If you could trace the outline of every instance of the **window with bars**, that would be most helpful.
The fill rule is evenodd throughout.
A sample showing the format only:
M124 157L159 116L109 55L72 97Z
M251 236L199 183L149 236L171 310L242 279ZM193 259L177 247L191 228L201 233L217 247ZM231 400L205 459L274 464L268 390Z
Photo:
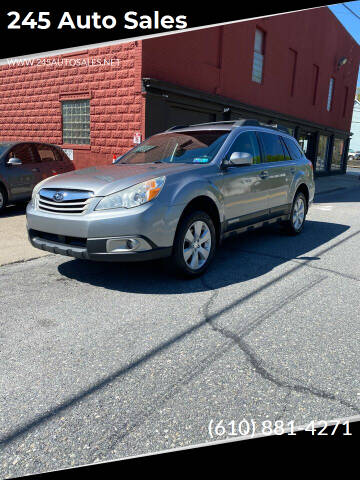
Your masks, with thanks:
M332 107L333 98L334 86L334 78L330 78L329 87L328 97L327 104L327 111L331 111Z
M63 144L90 144L90 100L67 100L62 102L62 113L63 135Z
M264 52L265 40L265 34L262 30L257 28L255 32L254 51L253 65L252 76L252 81L258 83L262 83L263 75Z

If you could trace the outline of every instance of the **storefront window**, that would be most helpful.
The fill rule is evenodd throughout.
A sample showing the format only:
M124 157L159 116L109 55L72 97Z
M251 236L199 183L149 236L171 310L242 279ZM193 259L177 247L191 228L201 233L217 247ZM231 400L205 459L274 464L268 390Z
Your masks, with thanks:
M335 139L334 142L333 153L331 163L331 169L333 170L337 170L341 169L342 165L342 160L344 144L344 141L340 139Z
M329 137L324 135L320 135L319 140L317 157L316 166L316 171L325 171L327 166L327 161L328 143Z
M300 145L305 154L307 153L308 145L308 138L307 134L301 134L299 137L298 142Z

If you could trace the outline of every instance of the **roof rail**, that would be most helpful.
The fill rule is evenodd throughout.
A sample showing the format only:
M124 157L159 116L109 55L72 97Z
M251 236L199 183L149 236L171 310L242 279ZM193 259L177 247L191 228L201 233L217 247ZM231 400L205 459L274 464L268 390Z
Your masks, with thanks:
M188 124L186 125L179 125L173 126L166 130L167 132L180 129L189 127L190 125Z
M235 125L238 126L261 126L260 122L256 119L243 119L235 121Z
M210 122L195 124L179 125L173 126L166 130L167 132L176 130L184 128L196 126L196 127L200 126L213 125L222 125L227 124L225 125L244 126L261 126L259 121L254 119L241 119L237 120L223 121L214 122Z
M260 126L260 122L258 120L254 119L240 119L236 120L212 122L203 123L191 125L192 126L201 126L221 124L221 125L225 124L237 126Z
M281 131L287 134L289 134L287 127L280 125L275 125L267 124L256 119L237 119L237 120L210 122L195 124L181 125L173 126L166 130L168 132L190 127L195 127L211 125L233 125L234 127L247 126L258 126L264 128L268 128L272 130L276 130Z

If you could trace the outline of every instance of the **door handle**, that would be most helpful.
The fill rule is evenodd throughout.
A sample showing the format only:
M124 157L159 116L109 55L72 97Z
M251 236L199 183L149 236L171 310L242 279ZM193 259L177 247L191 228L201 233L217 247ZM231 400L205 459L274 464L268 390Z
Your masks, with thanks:
M33 168L32 171L35 172L40 172L40 169L38 168Z
M265 170L263 171L261 171L260 176L261 179L265 179L269 176L269 172Z

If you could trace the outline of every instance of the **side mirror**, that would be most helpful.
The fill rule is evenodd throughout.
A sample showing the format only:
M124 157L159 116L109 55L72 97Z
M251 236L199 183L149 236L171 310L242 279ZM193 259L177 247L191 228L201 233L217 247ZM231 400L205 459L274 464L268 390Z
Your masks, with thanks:
M22 161L18 158L14 157L10 158L9 158L7 162L7 165L14 166L18 166L22 165Z
M248 166L253 164L253 156L250 154L246 152L233 152L230 157L229 161L227 163L228 166Z

